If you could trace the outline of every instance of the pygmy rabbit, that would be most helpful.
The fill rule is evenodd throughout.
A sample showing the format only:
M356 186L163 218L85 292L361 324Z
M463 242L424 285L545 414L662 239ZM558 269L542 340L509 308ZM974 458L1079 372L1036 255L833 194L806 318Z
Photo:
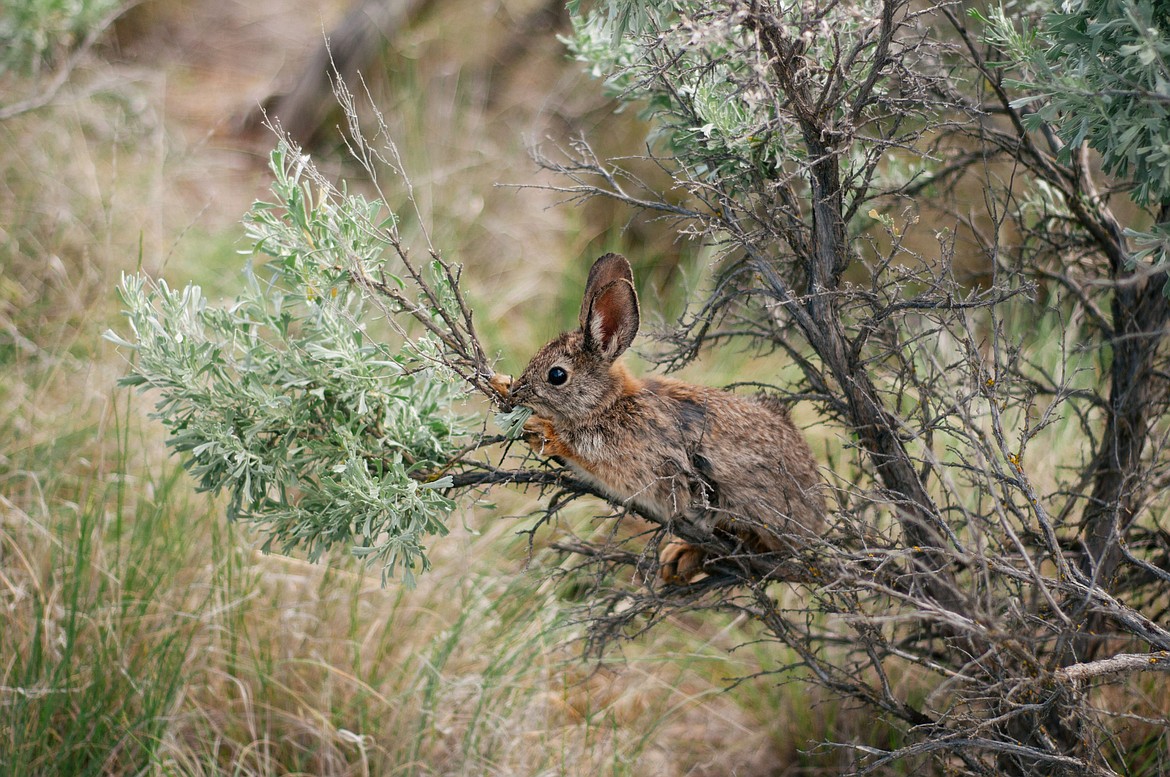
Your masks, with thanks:
M562 334L539 350L517 380L495 375L492 384L514 404L529 407L534 412L525 425L525 439L539 455L557 458L620 502L667 527L680 520L707 532L718 532L737 537L748 553L775 552L792 553L821 531L826 510L816 464L809 447L781 403L761 395L746 396L660 377L635 378L618 359L634 340L639 326L639 308L630 264L622 255L606 254L591 267L581 307L578 330ZM677 538L662 549L660 575L666 582L688 582L702 572L704 552Z

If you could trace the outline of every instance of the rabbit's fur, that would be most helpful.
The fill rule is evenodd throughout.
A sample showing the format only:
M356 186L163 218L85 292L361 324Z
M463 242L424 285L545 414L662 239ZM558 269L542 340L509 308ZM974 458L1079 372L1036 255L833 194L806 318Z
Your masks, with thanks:
M760 396L744 396L663 377L635 378L618 359L633 341L639 326L638 304L629 262L618 254L606 254L593 264L583 299L578 330L563 334L542 348L515 382L497 375L497 385L515 404L530 407L534 414L525 425L526 439L539 455L559 458L610 495L668 527L678 518L703 531L727 533L739 538L750 552L793 552L822 529L825 508L816 463L804 438L779 402ZM669 581L688 581L702 570L703 552L677 539L662 550L662 576Z

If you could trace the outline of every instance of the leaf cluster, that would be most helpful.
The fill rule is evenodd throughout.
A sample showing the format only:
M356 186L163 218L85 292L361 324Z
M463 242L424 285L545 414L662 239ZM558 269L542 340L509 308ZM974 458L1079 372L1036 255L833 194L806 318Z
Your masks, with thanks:
M687 25L679 20L706 16L702 2L667 3L634 9L638 4L614 2L589 14L572 17L573 35L565 40L571 51L617 100L638 107L643 118L651 122L650 147L676 158L697 180L712 181L740 177L746 179L773 171L784 157L783 150L791 146L796 129L792 123L777 121L764 92L759 90L751 60L743 56L744 39L732 27ZM669 66L671 77L668 82L659 76Z
M443 520L455 507L443 490L447 480L429 475L450 460L468 435L468 421L455 410L463 390L432 356L439 349L429 336L370 335L370 311L363 292L348 280L346 268L356 261L374 272L384 263L384 238L364 225L393 223L381 203L317 187L303 158L282 146L272 154L275 202L255 204L246 222L257 253L271 256L262 279L249 267L243 293L228 306L209 305L196 285L177 290L139 275L124 277L120 291L132 334L128 339L112 333L106 336L137 356L123 384L159 393L155 415L170 430L170 444L203 490L227 493L229 516L257 524L267 537L265 548L302 549L314 561L336 544L349 545L352 554L380 563L386 577L399 571L409 585L416 571L426 569L425 538L447 533Z
M1141 205L1170 203L1170 65L1170 7L1154 0L1081 0L1063 4L1030 24L1026 17L1017 22L999 8L986 19L992 39L1000 45L1019 75L1008 84L1032 93L1013 102L1015 107L1032 107L1024 122L1032 131L1049 124L1062 139L1064 160L1086 143L1100 153L1102 169L1126 182L1134 200Z

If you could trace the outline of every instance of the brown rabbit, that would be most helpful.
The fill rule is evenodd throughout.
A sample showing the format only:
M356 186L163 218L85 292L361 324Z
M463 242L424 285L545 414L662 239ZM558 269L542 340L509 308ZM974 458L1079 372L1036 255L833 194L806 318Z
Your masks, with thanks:
M761 396L743 396L662 377L635 378L618 359L634 340L639 326L638 303L630 265L622 255L608 254L597 259L590 271L580 313L580 329L559 336L540 350L516 381L497 375L492 382L516 404L531 408L534 414L525 425L525 438L539 455L558 458L613 497L668 527L678 518L706 532L719 531L738 537L750 552L792 552L821 530L825 510L817 468L809 447L780 404ZM661 552L661 575L666 582L688 581L701 572L703 551L680 540L673 540Z

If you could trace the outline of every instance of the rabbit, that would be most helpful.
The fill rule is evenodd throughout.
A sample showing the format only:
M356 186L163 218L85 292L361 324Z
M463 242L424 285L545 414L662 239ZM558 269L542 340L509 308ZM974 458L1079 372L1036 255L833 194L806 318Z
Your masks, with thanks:
M669 529L679 518L705 532L719 532L738 538L748 552L794 552L821 531L826 510L817 465L807 443L779 401L762 396L746 396L663 377L636 378L619 359L635 339L639 326L639 307L630 264L624 256L612 253L599 257L590 270L580 311L579 329L562 334L539 350L517 380L496 374L492 385L512 403L534 411L524 426L525 439L538 455L558 459L609 496ZM680 539L672 539L661 549L659 575L666 583L689 583L703 573L704 551Z

